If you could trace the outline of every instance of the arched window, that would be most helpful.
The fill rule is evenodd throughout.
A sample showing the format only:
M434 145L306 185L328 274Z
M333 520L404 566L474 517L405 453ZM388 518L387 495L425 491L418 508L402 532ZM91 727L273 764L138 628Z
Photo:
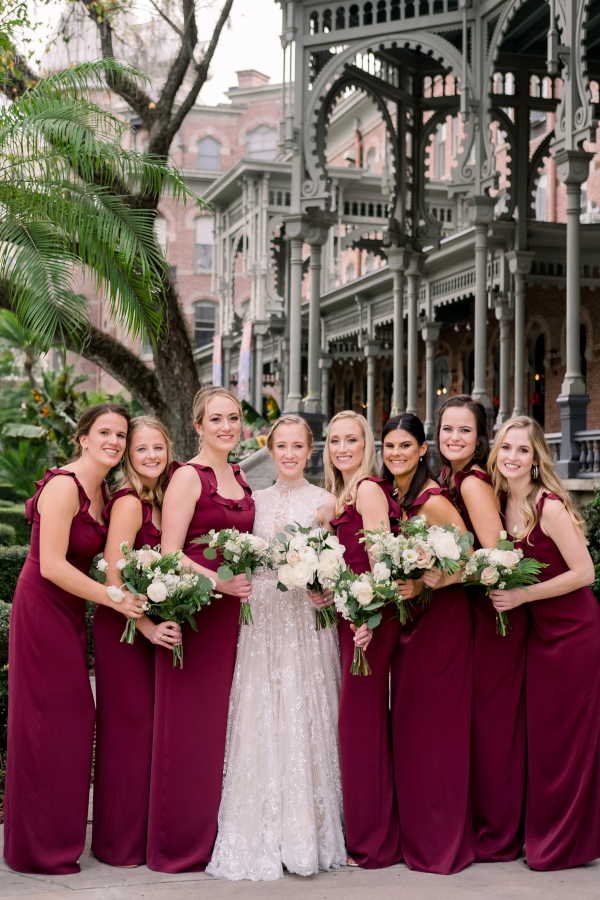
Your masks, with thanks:
M195 271L200 274L212 271L213 247L213 216L203 216L196 219L195 224Z
M358 5L354 4L349 9L349 28L358 27L360 23L359 16L359 9Z
M220 168L220 145L218 141L209 135L198 143L198 168L201 169L218 171Z
M194 340L196 349L199 349L213 342L215 333L216 305L209 301L200 301L193 304L194 318Z
M538 221L546 221L547 199L547 195L548 179L546 174L542 174L539 178L535 197L535 216Z
M345 29L345 11L344 7L339 7L336 11L336 30L341 30Z
M371 147L367 154L366 160L367 166L366 164L367 171L369 175L376 175L376 161L377 153L376 148Z
M387 4L386 0L378 0L377 7L377 23L385 23L387 18Z
M373 25L373 6L372 2L368 2L364 4L363 11L363 25Z
M345 278L346 282L354 280L356 276L355 273L355 267L353 263L350 263L346 269Z
M158 215L154 221L154 231L155 237L163 256L166 256L168 244L168 224L165 218L159 215Z
M270 161L274 160L277 155L277 132L275 128L263 124L247 134L246 141L246 158Z
M545 339L543 333L537 336L534 340L531 352L532 373L531 394L530 399L531 415L543 428L545 423Z

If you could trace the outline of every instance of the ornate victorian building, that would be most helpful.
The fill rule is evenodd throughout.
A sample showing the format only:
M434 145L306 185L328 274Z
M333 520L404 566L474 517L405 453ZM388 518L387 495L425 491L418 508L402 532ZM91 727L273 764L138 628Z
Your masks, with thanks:
M377 429L390 413L405 409L421 414L431 432L436 406L448 393L468 391L483 402L496 424L522 411L537 417L556 446L564 476L598 469L600 428L599 361L600 215L594 201L600 198L600 156L596 156L596 109L600 71L600 0L377 0L373 2L282 0L284 60L278 159L240 159L210 186L205 195L216 209L212 292L220 301L220 336L198 354L204 380L236 385L258 406L271 393L286 411L301 411L316 426L339 408L363 409Z

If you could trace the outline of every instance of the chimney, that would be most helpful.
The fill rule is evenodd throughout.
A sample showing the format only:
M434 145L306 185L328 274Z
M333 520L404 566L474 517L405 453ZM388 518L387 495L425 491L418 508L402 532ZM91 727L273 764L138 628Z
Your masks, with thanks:
M254 69L237 71L236 74L238 78L238 87L242 89L260 87L267 85L270 81L270 77Z

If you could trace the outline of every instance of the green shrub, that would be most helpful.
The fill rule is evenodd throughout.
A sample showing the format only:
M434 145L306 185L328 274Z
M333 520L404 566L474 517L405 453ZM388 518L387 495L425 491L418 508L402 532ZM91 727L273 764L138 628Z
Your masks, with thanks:
M12 601L18 578L25 562L29 550L29 546L13 546L11 547L0 547L0 602L11 603Z
M23 498L16 494L12 485L10 484L0 484L0 505L4 505L4 503L21 503Z
M0 546L5 547L13 546L16 542L16 533L13 526L0 522Z
M0 603L0 758L3 758L6 751L6 737L8 706L8 644L10 604Z
M15 504L10 507L6 506L0 506L0 523L11 525L15 530L15 539L17 544L22 545L30 543L31 537L31 527L28 523L25 514L25 508L24 504Z
M588 546L595 568L595 579L591 588L596 597L600 602L600 488L594 487L594 499L587 505L583 511L584 517L586 524L586 533L588 541Z

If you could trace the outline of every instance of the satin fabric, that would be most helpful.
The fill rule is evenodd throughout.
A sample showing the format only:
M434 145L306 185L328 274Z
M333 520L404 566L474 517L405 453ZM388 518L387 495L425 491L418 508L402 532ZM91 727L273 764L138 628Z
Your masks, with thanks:
M526 679L528 749L528 769L525 824L526 862L534 869L552 871L584 864L600 857L600 606L589 588L584 587L568 594L528 603L531 625L528 639ZM545 581L565 572L568 568L555 543L543 532L539 521L528 539L518 543L524 554L548 565L540 574L540 580ZM541 515L545 498L558 499L555 494L543 494L538 506Z
M389 668L400 630L399 621L393 619L389 609L385 608L382 621L375 631L366 655L373 673L369 676L357 676L349 673L354 651L354 635L347 621L340 620L339 627L342 679L338 725L347 852L359 866L369 869L388 867L401 861L398 812L395 794L389 711ZM364 526L355 505L347 505L339 518L332 521L340 543L345 547L344 562L358 575L371 569L364 543L359 543L360 531ZM389 482L375 477L368 479L379 484L387 496L390 519L396 521L400 514L399 506L392 497Z
M91 775L95 712L87 665L87 637L84 600L60 588L41 576L39 548L40 524L37 501L45 485L56 476L72 477L79 489L80 507L72 521L66 559L86 575L94 558L104 547L108 527L93 518L89 512L90 502L74 473L60 469L49 469L37 484L37 493L26 504L27 517L32 527L31 548L17 584L11 614L9 644L9 688L8 743L5 806L4 857L8 865L20 872L61 875L79 872L78 860L84 850Z
M201 610L197 617L198 632L194 632L188 624L183 626L184 668L173 668L171 651L156 653L155 711L147 854L149 869L170 873L204 870L210 860L215 839L222 787L229 699L233 676L239 627L240 599L225 594ZM198 474L203 487L183 548L186 555L208 569L216 571L222 559L209 560L204 557L202 546L191 541L213 529L236 527L240 532L251 532L254 520L254 501L237 465L232 466L238 483L244 486L245 496L238 501L219 496L216 477L210 467L190 463Z
M518 858L524 842L525 785L527 749L525 691L525 664L529 620L526 606L515 609L508 615L512 629L505 639L496 634L496 614L491 601L483 588L469 587L467 591L472 609L474 632L472 741L471 764L471 799L476 862L506 862ZM480 549L481 545L474 530L461 492L464 481L471 476L491 485L491 476L475 469L455 474L456 498L450 496L475 539L475 549Z
M394 774L400 821L400 847L405 862L410 869L441 874L451 874L462 870L475 859L471 818L469 781L471 729L473 661L473 629L470 605L464 588L458 584L434 591L432 602L422 608L418 601L414 601L413 620L404 626L392 660L391 683L392 735L394 757ZM407 511L408 519L419 514L421 505L433 494L447 495L446 489L437 487L425 490Z

